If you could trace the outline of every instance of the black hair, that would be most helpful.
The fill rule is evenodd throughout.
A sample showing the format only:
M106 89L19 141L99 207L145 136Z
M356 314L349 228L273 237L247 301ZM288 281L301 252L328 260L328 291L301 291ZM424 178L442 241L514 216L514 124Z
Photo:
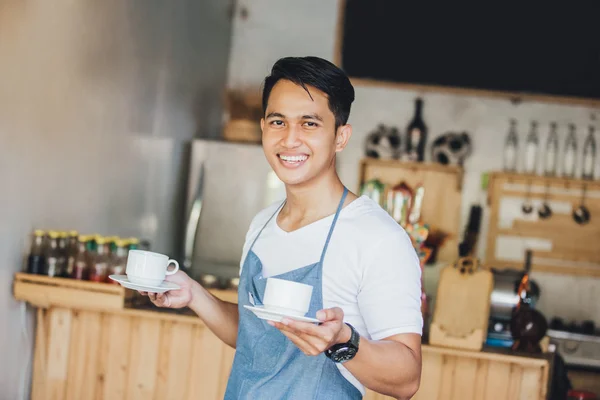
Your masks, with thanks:
M281 79L288 80L304 88L310 94L306 85L313 86L327 95L329 107L335 117L336 129L347 123L350 113L351 105L355 97L354 89L348 77L341 69L330 62L318 57L311 56L307 57L287 57L279 59L273 66L270 74L264 80L262 99L263 112L265 114L269 97L273 87Z

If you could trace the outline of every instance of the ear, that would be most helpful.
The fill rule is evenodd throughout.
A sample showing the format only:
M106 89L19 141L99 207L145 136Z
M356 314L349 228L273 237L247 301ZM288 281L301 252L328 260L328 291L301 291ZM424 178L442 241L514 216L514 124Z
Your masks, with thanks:
M265 122L264 118L261 118L260 122L261 132L264 132L264 126Z
M352 134L352 127L349 123L338 128L335 140L337 141L335 142L336 148L336 152L341 152L346 146Z

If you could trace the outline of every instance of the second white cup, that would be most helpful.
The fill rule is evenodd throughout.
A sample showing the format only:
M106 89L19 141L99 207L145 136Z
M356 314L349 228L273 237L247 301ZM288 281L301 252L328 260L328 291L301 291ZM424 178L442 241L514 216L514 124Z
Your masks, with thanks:
M268 278L263 300L263 304L266 309L288 313L297 316L305 316L309 309L312 295L313 287L309 285L292 281L275 278Z
M150 286L157 286L161 284L167 275L171 275L175 273L179 270L179 265L177 261L169 258L168 256L158 253L142 250L130 250L128 254L126 273L129 281L134 284ZM167 268L173 263L174 268L170 270Z

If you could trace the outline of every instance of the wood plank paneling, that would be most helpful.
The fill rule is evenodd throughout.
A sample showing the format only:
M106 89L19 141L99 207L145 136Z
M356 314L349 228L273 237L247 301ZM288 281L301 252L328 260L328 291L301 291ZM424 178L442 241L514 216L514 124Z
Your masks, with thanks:
M72 313L69 309L53 309L49 311L50 315L48 350L48 355L46 369L46 386L45 390L46 394L45 398L49 400L64 400L66 393L66 387L68 371Z
M454 382L452 394L452 399L471 400L479 400L474 394L477 369L477 360L464 358L456 358L455 363Z
M214 400L223 398L236 350L224 344L203 324L185 323L183 319L167 319L162 321L155 316L144 318L141 314L101 313L94 311L75 311L67 309L53 309L38 312L32 395L33 400L62 399L92 400L107 399L114 400L125 399ZM420 389L414 397L415 400L531 400L543 400L546 390L549 365L545 359L423 346L423 363ZM390 397L366 390L365 400L390 400Z
M155 399L170 399L177 400L185 398L190 371L191 362L190 349L192 345L193 331L193 326L189 324L183 324L175 322L164 322L162 328L162 333L160 343L158 377L157 381Z
M99 345L98 359L96 371L96 375L94 384L95 392L93 399L95 400L104 399L105 376L109 367L106 348L107 349L110 338L108 332L108 326L107 324L110 318L110 315L100 314L100 319L101 327Z
M131 324L131 318L119 315L114 315L106 314L102 342L107 346L102 349L106 352L106 358L104 367L103 399L108 400L118 400L125 399L126 392L129 361L129 344Z
M473 392L474 396L474 399L484 399L487 384L488 374L489 361L485 360L477 360L477 370L474 384L474 388Z
M190 368L190 375L189 388L187 400L204 399L218 399L221 391L221 381L222 351L223 343L208 329L198 325L194 330L192 352L192 362Z
M131 328L129 362L129 373L127 383L127 394L126 398L129 400L148 400L153 398L155 390L156 379L158 368L158 360L161 332L161 321L153 319L133 318Z
M417 400L433 400L442 399L440 392L440 383L442 379L443 364L444 360L442 354L438 354L422 353L422 367L420 388L414 398Z
M485 394L485 399L504 400L509 400L508 392L510 373L510 363L497 362L488 364L488 376Z
M542 371L538 369L524 369L522 375L520 391L518 398L518 400L541 399L543 395L542 390L545 386L545 382L543 382L542 377Z
M510 371L508 393L508 398L513 399L518 399L521 388L521 384L523 368L521 366L514 364L510 364Z
M454 383L455 379L456 357L452 356L442 356L442 365L443 365L441 377L439 393L440 393L440 400L446 397L449 397L453 390Z
M46 375L47 355L46 353L48 348L47 337L48 327L44 310L40 308L37 310L36 329L36 334L33 366L32 370L33 376L37 378L32 380L32 385L31 396L32 400L43 400L45 397L46 388L45 387Z
M233 363L236 350L223 343L221 345L222 350L222 354L221 358L222 360L221 364L220 381L220 386L219 399L224 397L228 381Z
M89 399L93 398L96 380L100 348L101 324L101 314L94 312L86 311L76 312L73 315L71 335L71 343L69 353L69 371L67 383L67 391L66 400L72 400Z

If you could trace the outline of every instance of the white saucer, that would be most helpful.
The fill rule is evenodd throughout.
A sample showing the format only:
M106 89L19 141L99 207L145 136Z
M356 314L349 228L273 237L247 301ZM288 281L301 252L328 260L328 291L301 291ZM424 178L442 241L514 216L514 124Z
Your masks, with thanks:
M109 275L109 278L117 282L126 288L138 291L141 291L153 293L163 293L170 290L176 290L181 288L176 284L171 282L165 281L158 285L145 285L135 284L129 281L127 275Z
M294 320L303 322L307 322L320 324L322 322L319 320L314 318L299 316L279 311L267 309L262 306L256 306L244 305L244 309L245 308L251 311L259 318L264 320L268 320L272 321L279 322L285 317Z

